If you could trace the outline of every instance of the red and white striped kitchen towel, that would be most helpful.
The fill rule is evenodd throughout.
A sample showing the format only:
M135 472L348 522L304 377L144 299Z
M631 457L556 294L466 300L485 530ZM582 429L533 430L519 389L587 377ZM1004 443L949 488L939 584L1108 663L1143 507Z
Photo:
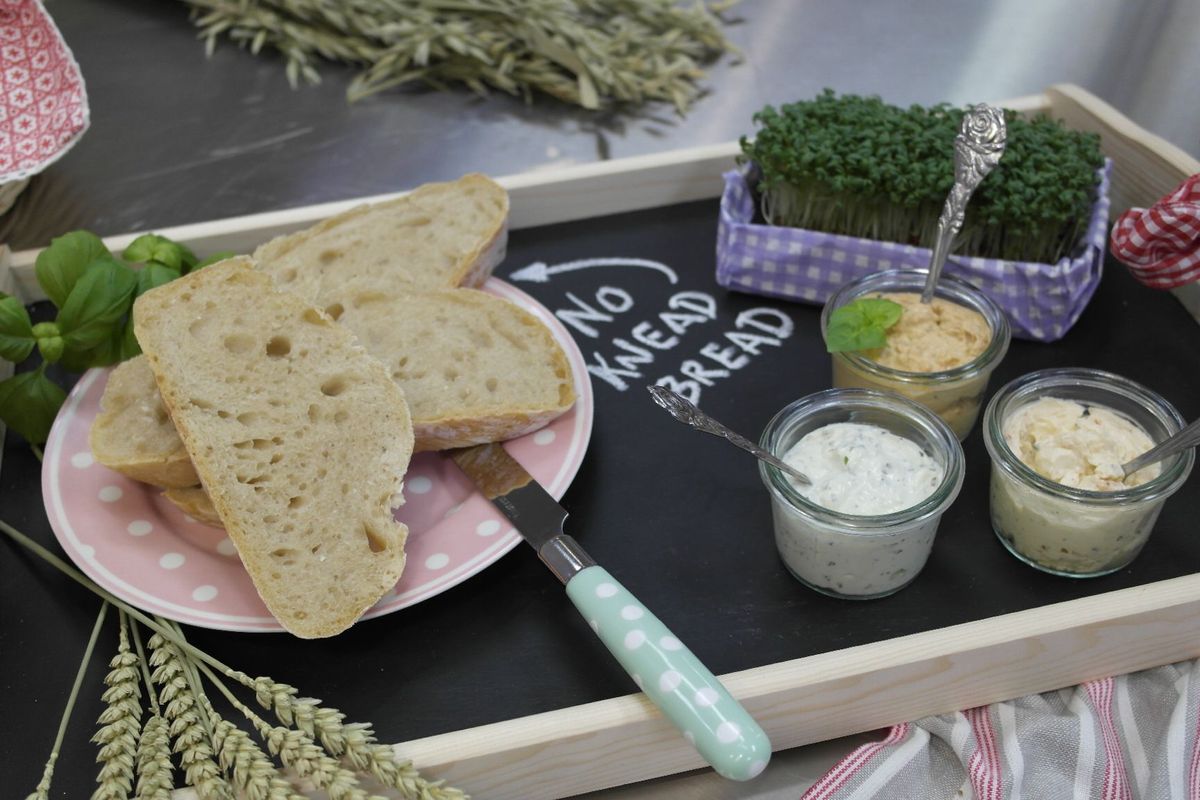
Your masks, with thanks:
M1110 245L1113 255L1125 264L1137 280L1153 288L1171 289L1200 279L1200 173L1184 181L1179 187L1148 209L1131 209L1118 217L1111 234Z
M886 800L908 798L923 800L1086 800L1200 800L1200 751L1197 734L1200 721L1200 667L1193 661L1090 682L1075 687L894 726L882 741L858 747L808 790L801 800Z

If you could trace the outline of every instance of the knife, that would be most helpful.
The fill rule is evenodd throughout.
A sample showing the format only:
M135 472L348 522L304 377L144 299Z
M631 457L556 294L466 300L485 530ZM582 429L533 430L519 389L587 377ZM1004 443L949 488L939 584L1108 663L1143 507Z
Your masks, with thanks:
M771 744L762 729L707 668L671 633L669 629L562 530L567 513L498 442L450 451L448 455L512 524L565 586L568 597L637 685L720 775L735 780L750 780L764 770L770 758Z

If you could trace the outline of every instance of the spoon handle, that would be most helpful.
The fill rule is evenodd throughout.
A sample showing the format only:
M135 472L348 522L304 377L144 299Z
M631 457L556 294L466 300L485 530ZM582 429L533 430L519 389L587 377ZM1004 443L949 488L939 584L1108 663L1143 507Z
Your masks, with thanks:
M666 387L654 385L647 387L656 403L670 413L675 419L688 425L697 430L720 437L791 476L803 485L811 485L811 480L805 475L752 442L703 412L691 402Z
M1200 418L1183 428L1178 432L1144 453L1128 462L1121 467L1125 476L1132 474L1147 466L1187 449L1200 445Z
M925 286L921 298L921 303L931 303L936 285L949 253L952 241L961 229L969 199L985 176L996 166L1002 156L1006 141L1006 127L1003 110L980 103L964 115L959 132L955 139L955 181L947 197L937 225L937 233Z

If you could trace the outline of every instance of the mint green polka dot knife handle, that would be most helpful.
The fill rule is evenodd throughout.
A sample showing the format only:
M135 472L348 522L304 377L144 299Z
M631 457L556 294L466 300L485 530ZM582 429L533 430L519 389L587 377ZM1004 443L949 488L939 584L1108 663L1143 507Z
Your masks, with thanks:
M734 780L749 780L765 770L772 747L764 731L713 675L654 615L601 566L590 566L577 573L566 583L567 594L600 638L642 690L719 774Z
M733 780L748 780L763 772L770 758L771 744L762 729L700 661L650 612L562 530L567 513L498 442L448 451L448 455L533 547L547 567L565 584L567 594L600 638L643 691L718 773Z

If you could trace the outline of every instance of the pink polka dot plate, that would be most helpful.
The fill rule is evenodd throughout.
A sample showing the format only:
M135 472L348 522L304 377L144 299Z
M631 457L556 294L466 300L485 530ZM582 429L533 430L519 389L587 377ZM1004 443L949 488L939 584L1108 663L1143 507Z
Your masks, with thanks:
M283 630L262 603L224 531L197 523L166 501L154 487L138 483L93 462L87 435L110 371L91 370L80 379L57 418L46 447L42 479L44 501L51 526L65 552L91 579L118 597L146 611L192 625L223 630L272 632ZM396 517L409 526L406 569L396 588L365 613L364 619L390 613L427 599L458 584L495 562L520 542L520 536L445 455L424 452L413 457L405 482L405 502ZM573 366L577 401L572 410L541 430L506 443L507 450L557 499L566 491L580 466L590 438L594 401L583 356L569 334L547 309L513 286L493 278L483 288L514 302L543 320L564 348Z

